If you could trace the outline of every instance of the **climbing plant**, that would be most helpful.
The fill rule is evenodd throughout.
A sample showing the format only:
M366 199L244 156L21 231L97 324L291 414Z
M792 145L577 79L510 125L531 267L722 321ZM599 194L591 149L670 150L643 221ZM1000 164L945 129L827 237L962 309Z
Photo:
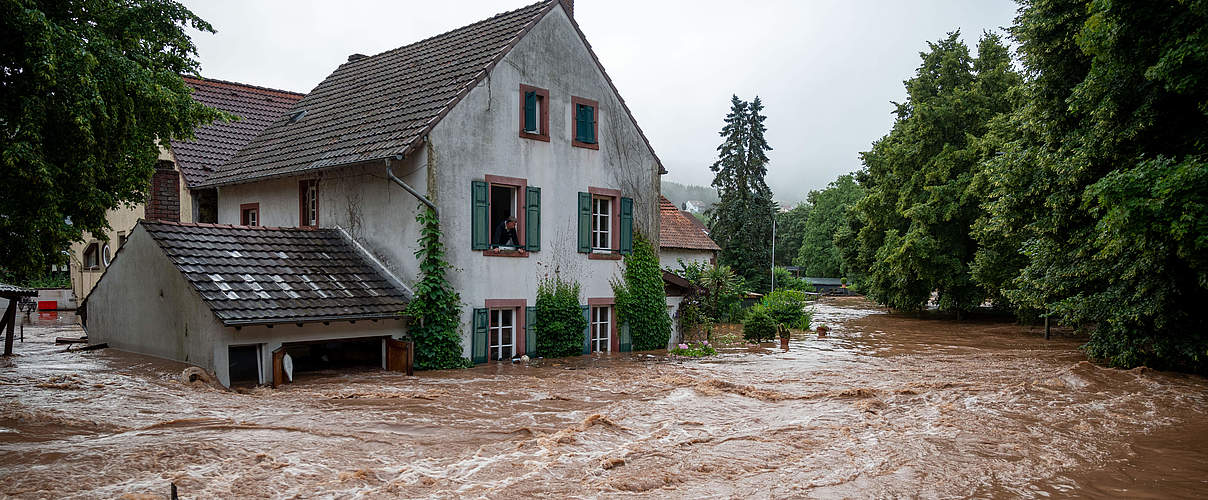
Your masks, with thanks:
M418 241L419 246L414 255L420 259L420 278L415 291L415 296L406 311L413 319L410 329L410 335L415 344L414 367L421 370L472 367L471 361L462 356L461 338L459 331L461 308L460 296L446 279L445 273L450 267L445 258L439 222L433 209L424 209L416 218L421 227L421 235Z
M537 355L547 357L567 357L581 354L583 346L583 331L588 326L579 302L580 284L574 281L565 281L556 276L541 280L538 286L536 304L536 321Z
M624 271L622 280L612 280L617 315L620 322L629 324L633 351L661 349L667 347L671 332L671 319L666 310L666 297L657 255L651 243L640 233L634 237L633 251L624 257Z

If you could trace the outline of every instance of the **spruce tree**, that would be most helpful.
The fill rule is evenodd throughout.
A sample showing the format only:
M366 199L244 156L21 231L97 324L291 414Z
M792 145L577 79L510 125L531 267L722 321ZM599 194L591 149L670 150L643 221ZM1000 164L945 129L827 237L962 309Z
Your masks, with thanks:
M757 96L750 104L732 95L730 112L720 133L724 140L718 148L719 158L711 167L716 174L712 184L718 191L720 200L712 212L711 236L722 247L720 262L731 267L746 280L748 290L766 290L770 281L772 223L775 213L771 190L764 180L769 160L765 152L772 149L766 142L762 101Z

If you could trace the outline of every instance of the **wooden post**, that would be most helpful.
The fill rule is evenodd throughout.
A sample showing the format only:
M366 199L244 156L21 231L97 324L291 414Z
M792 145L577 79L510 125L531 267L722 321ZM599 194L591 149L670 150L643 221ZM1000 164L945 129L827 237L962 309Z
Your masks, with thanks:
M1044 323L1045 321L1045 337L1044 335L1045 340L1049 340L1051 336L1051 330L1050 326L1049 313L1046 312L1045 318Z
M0 320L0 326L6 330L4 345L4 355L9 357L12 353L14 337L14 329L16 306L18 301L15 297L10 300L1 322Z

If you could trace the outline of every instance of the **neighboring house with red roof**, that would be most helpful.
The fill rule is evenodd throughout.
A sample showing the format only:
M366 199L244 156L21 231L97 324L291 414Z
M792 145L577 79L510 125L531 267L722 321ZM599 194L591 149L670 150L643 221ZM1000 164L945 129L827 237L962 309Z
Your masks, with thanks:
M92 234L85 234L85 240L72 245L69 265L74 295L81 301L87 296L109 266L112 256L126 240L139 220L161 220L183 222L217 222L217 191L212 188L200 188L201 182L220 165L226 162L242 147L301 98L302 94L225 81L187 77L183 79L193 90L192 98L204 104L239 116L239 121L214 123L200 127L194 131L195 138L188 141L171 141L169 147L161 148L159 162L152 179L148 202L129 207L122 207L108 211L107 216L110 227L107 242Z
M658 245L660 175L666 171L573 18L571 0L546 0L376 55L353 55L197 186L217 191L217 221L222 231L211 235L211 225L148 226L133 236L141 240L135 257L115 259L127 269L120 278L103 280L105 307L89 311L89 331L133 349L159 342L153 354L191 360L215 371L225 384L254 360L260 382L281 378L276 360L307 345L335 345L357 339L384 343L406 335L405 324L374 317L369 324L356 313L400 292L405 298L420 272L416 251L421 228L415 219L428 205L438 210L447 260L454 269L447 276L465 306L461 317L463 355L479 363L535 353L536 287L542 278L556 274L580 283L588 328L583 332L583 353L627 351L631 346L624 326L618 324L609 279L620 275L622 256L631 251L637 231ZM155 296L124 298L117 292L131 286L137 266L121 261L157 262L161 269L176 269L162 286L173 288L174 307L200 312L183 324L170 318L118 317L125 303L134 308ZM370 279L366 271L325 276L323 255L341 255L340 262L363 262L394 289L375 289L378 295L359 293L361 279ZM209 244L245 245L195 257L177 255ZM317 321L293 302L324 304L331 312ZM179 331L204 331L208 342L192 345ZM303 245L298 233L323 232L324 241ZM402 302L388 300L381 311L401 317ZM223 316L223 311L249 311L247 324ZM297 253L321 256L290 265ZM373 349L348 349L373 358Z
M664 197L660 197L660 266L665 269L669 268L673 270L679 269L679 262L699 262L715 264L720 247L710 238L704 225L692 214L681 210Z

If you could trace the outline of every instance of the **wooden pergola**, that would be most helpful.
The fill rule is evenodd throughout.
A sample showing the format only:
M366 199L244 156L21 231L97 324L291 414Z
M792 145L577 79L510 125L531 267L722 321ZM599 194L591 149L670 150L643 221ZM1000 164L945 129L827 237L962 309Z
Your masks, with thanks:
M16 314L19 301L25 297L36 297L38 293L36 290L8 285L0 282L0 298L10 300L1 320L0 321L0 331L5 331L4 350L3 356L8 356L12 354L14 339L14 329L16 321Z

